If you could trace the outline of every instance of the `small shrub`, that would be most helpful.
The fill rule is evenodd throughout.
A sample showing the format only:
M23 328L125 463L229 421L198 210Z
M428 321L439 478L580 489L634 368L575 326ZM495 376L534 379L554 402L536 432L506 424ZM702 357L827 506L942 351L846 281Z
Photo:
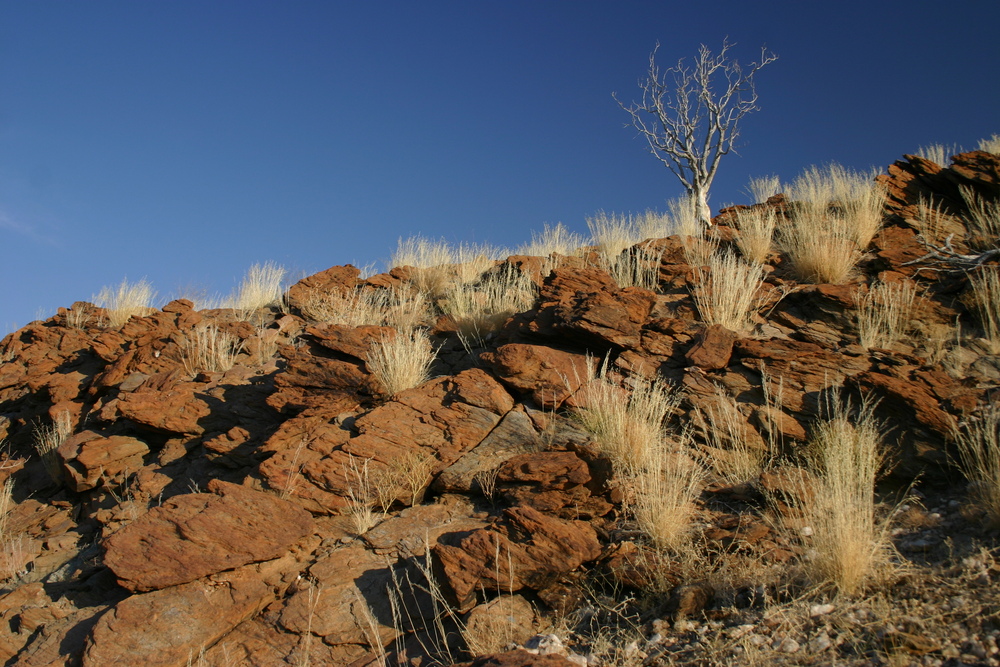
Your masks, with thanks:
M393 396L402 391L417 386L429 379L430 368L436 355L426 332L419 328L407 331L397 331L395 335L384 336L374 343L369 351L367 363L368 368L379 382L388 396Z
M993 267L982 267L980 273L970 276L970 282L974 307L978 313L991 354L1000 354L1000 269Z
M753 328L753 316L761 303L758 291L763 282L763 272L759 265L749 265L731 253L715 253L709 257L708 271L700 267L695 274L696 289L694 295L698 309L703 321L709 324L718 324L738 333L744 333Z
M970 493L974 501L985 511L987 519L993 526L1000 527L1000 406L994 404L985 406L978 418L968 420L967 427L956 436L960 464L969 482Z
M150 305L155 298L155 292L150 284L144 278L137 283L131 284L126 279L116 287L103 287L97 295L92 297L95 304L106 310L107 324L113 328L121 328L134 314L141 317L147 315L155 309Z
M254 264L248 270L232 300L233 307L239 319L247 321L260 310L271 305L280 304L283 299L283 288L282 284L286 273L285 269L272 262L267 262L263 264Z
M181 346L182 359L185 369L189 374L194 375L201 371L208 372L225 372L229 370L235 365L238 355L243 351L244 343L236 336L220 329L214 324L195 326L188 334Z
M861 344L867 348L886 348L900 340L910 323L916 296L916 288L912 282L884 283L879 282L872 285L868 292L859 299L858 326Z
M764 264L773 246L774 235L777 224L777 215L774 209L770 208L739 209L736 218L736 225L739 231L736 243L743 257L749 262L757 264Z

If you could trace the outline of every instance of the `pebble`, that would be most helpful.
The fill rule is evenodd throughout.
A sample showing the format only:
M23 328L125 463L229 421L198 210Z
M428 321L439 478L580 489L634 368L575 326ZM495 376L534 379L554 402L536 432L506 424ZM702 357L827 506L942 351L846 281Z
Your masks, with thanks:
M826 615L834 611L835 605L827 603L829 604L813 605L810 609L810 616L814 618L821 616Z
M809 641L807 646L809 651L812 653L819 653L826 650L832 646L832 641L826 632L823 632L814 637Z
M772 644L772 649L782 653L786 653L790 654L798 652L802 646L796 640L790 637L776 639Z

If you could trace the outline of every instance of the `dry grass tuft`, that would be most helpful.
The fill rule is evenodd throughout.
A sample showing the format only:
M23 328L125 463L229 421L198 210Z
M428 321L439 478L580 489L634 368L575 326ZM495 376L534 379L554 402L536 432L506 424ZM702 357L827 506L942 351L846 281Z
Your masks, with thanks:
M977 148L982 151L1000 155L1000 134L993 134L991 137L980 140Z
M943 167L947 167L950 161L950 157L961 152L961 150L957 145L931 144L931 145L919 147L915 154L936 164Z
M881 450L881 428L873 417L871 404L865 405L852 416L849 407L835 400L829 418L816 426L811 441L811 465L815 474L812 498L803 508L804 520L813 530L810 553L805 562L806 573L815 583L832 583L842 595L853 596L861 593L868 584L888 579L892 572L892 548L887 520L880 520L876 515L875 484L884 462Z
M121 328L134 314L141 317L150 314L154 309L151 305L156 295L150 283L143 279L137 283L131 284L125 279L116 287L103 287L99 293L93 297L94 304L106 309L107 323L111 328Z
M721 387L717 386L715 401L701 415L706 425L706 443L715 450L712 454L711 466L724 482L732 486L737 486L753 482L758 479L767 460L773 452L762 446L760 441L754 442L748 437L747 422L737 405L736 400Z
M769 208L739 209L736 218L736 222L739 232L736 242L743 257L749 262L760 264L765 263L773 245L774 234L777 224L777 215L774 209Z
M334 290L329 292L311 291L302 305L303 315L318 322L354 327L369 325L379 325L384 322L389 298L388 290L368 288L360 288L346 291Z
M858 319L858 327L861 344L867 348L887 348L900 340L910 325L916 296L916 286L911 282L887 283L876 282L859 300Z
M761 303L758 294L764 276L760 265L749 265L733 254L727 253L713 253L709 258L707 272L702 266L696 270L695 277L696 288L693 294L703 321L709 324L718 324L737 333L745 333L753 328L753 316Z
M231 300L232 306L240 320L249 321L252 316L260 310L269 306L282 303L283 297L283 281L287 271L273 262L267 262L263 264L254 264L249 268L236 293Z
M678 551L687 543L695 510L694 502L701 490L706 471L686 452L688 437L670 438L664 422L679 402L677 392L660 379L631 378L631 393L620 387L608 378L606 362L585 388L587 408L577 408L577 417L612 460L621 486L630 492L629 507L640 529L649 536L657 548Z
M638 230L631 216L614 213L610 214L600 211L592 217L587 218L586 222L591 235L592 244L600 247L601 252L604 257L616 257L627 249L643 240L639 236Z
M569 231L561 222L553 226L545 224L543 232L539 234L533 231L531 232L532 239L530 243L520 246L514 253L520 255L542 257L549 257L553 255L568 256L575 256L586 242L582 235Z
M698 218L696 201L688 196L668 200L667 204L671 225L669 235L678 234L682 236L699 236L703 230L703 226Z
M430 368L436 355L435 351L426 332L420 328L406 331L397 331L395 335L384 336L374 343L369 351L367 363L368 368L382 386L387 396L394 396L400 392L419 385L429 379Z
M961 195L967 206L968 210L964 218L969 232L967 242L973 247L984 250L995 248L1000 242L1000 200L988 201L977 194L971 187L960 187Z
M62 411L57 416L54 422L48 425L37 424L33 433L34 447L51 479L57 483L61 483L63 476L62 469L56 451L70 435L72 431L71 419L68 412Z
M968 426L956 436L960 464L969 482L969 490L974 501L985 511L988 521L995 527L1000 527L1000 406L994 404L985 406L978 418L969 420Z
M805 281L821 283L841 283L847 280L860 255L881 227L886 195L885 188L873 181L874 174L864 174L847 170L835 163L823 169L812 167L795 180L789 188L789 194L794 203L792 221L782 230L781 245L791 260L800 279Z
M655 292L658 285L659 268L663 253L648 244L642 243L626 250L618 255L610 256L603 253L599 255L600 267L610 274L620 288L631 287L641 287Z
M417 236L404 239L400 238L396 250L391 257L390 264L395 267L409 266L415 269L409 282L419 291L432 298L436 298L445 293L450 286L457 280L456 272L454 266L456 262L456 253L444 239L432 240Z
M753 203L760 203L764 202L771 197L781 192L781 185L779 177L775 175L752 178L749 183L747 189L751 196Z
M983 267L979 273L970 277L973 304L978 314L991 354L1000 354L1000 268L994 267Z
M531 308L537 297L538 290L535 284L519 271L498 271L475 284L467 283L456 285L441 302L442 311L451 317L463 339L481 343L486 336L500 328L506 320L515 314Z
M926 243L936 244L941 242L943 235L943 231L946 227L951 216L945 212L941 203L934 203L932 199L925 199L922 195L918 201L916 217L914 222L918 231Z
M10 524L10 515L15 505L13 498L14 479L8 478L0 487L0 582L23 575L29 558L25 552L23 536L14 534Z
M200 372L225 372L231 369L236 363L237 358L244 348L244 343L236 336L220 329L214 324L195 326L188 334L181 346L182 361L185 369L189 374L194 375Z

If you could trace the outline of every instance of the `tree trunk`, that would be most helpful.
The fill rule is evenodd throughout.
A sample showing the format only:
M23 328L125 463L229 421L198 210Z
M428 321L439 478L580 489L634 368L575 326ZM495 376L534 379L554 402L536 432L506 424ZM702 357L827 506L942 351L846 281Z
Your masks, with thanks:
M695 211L699 220L707 227L711 227L711 210L708 204L707 199L708 192L707 189L696 189L692 196L695 203Z

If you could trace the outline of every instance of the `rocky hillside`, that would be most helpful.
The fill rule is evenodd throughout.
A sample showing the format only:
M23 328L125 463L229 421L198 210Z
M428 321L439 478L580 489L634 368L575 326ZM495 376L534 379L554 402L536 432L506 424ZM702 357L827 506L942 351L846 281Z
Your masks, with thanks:
M249 313L196 309L185 299L111 327L111 313L82 302L5 337L0 353L0 658L6 665L299 665L440 664L474 660L482 665L799 664L998 664L1000 554L984 487L998 479L967 479L957 442L967 442L1000 396L1000 332L989 327L1000 301L984 302L972 283L999 269L987 219L1000 195L1000 156L978 151L955 156L949 168L909 155L878 178L886 198L875 238L850 251L853 267L843 282L812 281L782 243L802 205L779 194L756 206L723 210L705 240L673 235L624 250L623 259L655 258L651 286L622 287L595 247L567 257L514 256L495 262L469 284L519 279L532 296L516 313L470 329L444 304L448 293L424 285L426 309L408 330L385 322L349 323L319 314L358 295L414 294L429 270L404 267L362 280L354 266L334 267L291 286L284 303ZM852 583L816 574L822 529L809 510L827 490L832 463L816 464L817 434L835 420L876 425L883 459L867 520L884 553ZM755 211L776 219L778 243L765 248L757 282L738 288L711 277L722 273L704 249L735 259L745 220ZM430 379L394 392L373 370L376 345L408 336L431 343ZM623 451L593 418L608 404L636 408L640 395L660 397L652 446ZM713 323L708 310L729 292L752 295L745 326ZM682 498L646 484L683 469L692 486ZM902 323L863 329L873 312L876 320L903 294ZM649 529L649 517L679 519L666 533ZM847 215L847 203L830 201L819 215Z

